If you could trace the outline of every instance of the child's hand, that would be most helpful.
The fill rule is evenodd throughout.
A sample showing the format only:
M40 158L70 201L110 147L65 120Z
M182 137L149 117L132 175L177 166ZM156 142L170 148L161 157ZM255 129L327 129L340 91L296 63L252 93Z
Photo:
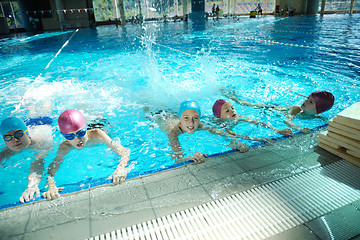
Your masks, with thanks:
M307 134L311 132L312 131L308 128L306 127L299 130L305 134Z
M245 152L249 151L249 146L247 144L243 143L242 144L239 140L235 139L236 140L233 140L231 144L232 148L241 152Z
M207 154L203 154L199 152L197 152L189 159L195 162L196 163L203 163L205 161L205 157L207 157Z
M40 191L38 187L39 183L41 179L41 176L39 176L35 173L33 173L29 175L28 180L29 178L27 189L23 192L21 197L19 199L20 203L27 202L33 199L34 194L36 193L36 197L40 197Z
M111 179L113 180L113 184L116 185L116 184L120 184L125 181L125 180L127 176L128 169L126 168L118 168L106 179Z
M278 130L277 133L287 136L292 136L293 134L292 130L289 128L284 128L286 129Z
M48 180L47 185L48 183L48 191L47 191L43 193L43 197L47 199L48 200L52 200L56 199L60 196L59 192L63 190L65 188L63 187L58 188L53 180Z

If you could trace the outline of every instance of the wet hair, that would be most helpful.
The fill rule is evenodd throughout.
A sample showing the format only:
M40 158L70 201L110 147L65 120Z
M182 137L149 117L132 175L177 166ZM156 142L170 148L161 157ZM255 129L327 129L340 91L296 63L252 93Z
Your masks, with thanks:
M214 116L217 118L220 118L221 116L221 109L223 105L227 102L229 101L223 99L219 99L217 100L216 100L212 108Z
M311 94L311 95L315 101L317 114L324 112L328 110L333 106L335 99L332 93L325 91L316 91Z

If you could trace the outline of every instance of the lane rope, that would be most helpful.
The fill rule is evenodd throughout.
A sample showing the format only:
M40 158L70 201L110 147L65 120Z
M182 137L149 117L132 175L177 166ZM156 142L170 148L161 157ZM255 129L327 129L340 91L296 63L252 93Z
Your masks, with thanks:
M43 73L51 64L54 60L68 44L72 38L75 34L76 33L77 33L79 29L76 29L72 34L62 46L59 50L55 55L43 69L40 73L35 79L33 83L33 84L41 77ZM14 110L10 113L10 117L11 116L17 111L20 109L21 105L23 105L26 98L25 95L24 95L17 105L16 105Z

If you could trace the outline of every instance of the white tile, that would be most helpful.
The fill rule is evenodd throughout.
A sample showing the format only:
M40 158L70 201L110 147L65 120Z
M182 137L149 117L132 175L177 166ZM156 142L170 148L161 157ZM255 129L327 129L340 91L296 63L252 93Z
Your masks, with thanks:
M210 182L217 181L218 179L222 179L230 175L239 174L244 172L244 169L235 162L237 161L230 161L232 162L227 162L221 163L215 166L205 168L205 166L202 168L195 166L189 166L189 169L192 174L198 179L201 184L206 184Z
M180 192L172 193L165 196L160 197L151 199L151 203L154 209L156 217L161 217L181 210L185 210L185 209L203 204L211 200L211 198L205 190L201 187L194 187L196 188L187 189Z
M143 185L134 185L130 183L124 184L113 186L106 186L94 189L90 191L90 211L97 214L99 213L112 211L113 212L122 212L122 209L127 208L128 205L132 205L135 203L143 202L149 200Z
M0 214L0 229L1 237L7 237L14 236L25 233L27 224L28 224L33 206L33 202L28 204L16 207L1 211Z
M212 198L214 200L228 196L235 193L238 193L251 188L257 185L257 183L250 174L246 173L239 173L241 174L237 174L230 176L228 176L222 179L217 180L207 184L202 185L202 186L208 193Z
M26 233L23 240L46 240L50 239L57 240L64 240L62 239L70 240L85 239L90 237L90 223L89 219L85 219L81 220L72 221L67 223L59 224L36 231Z
M26 232L31 232L40 230L59 225L60 224L66 224L75 220L81 220L89 218L89 194L88 190L79 193L67 195L63 195L59 198L55 200L48 201L48 200L37 202L34 206L30 219L29 223L27 225Z
M155 218L155 215L151 205L148 201L143 202L139 202L126 206L126 208L110 210L105 211L101 212L97 211L92 213L90 220L91 222L91 235L94 236L126 227L145 221L147 221ZM106 202L103 203L106 205Z
M149 197L149 198L153 198L165 195L171 193L175 193L183 190L188 188L192 188L200 185L199 181L195 178L193 174L189 173L185 173L182 175L177 175L173 177L169 178L164 178L160 180L153 182L145 184L145 188Z

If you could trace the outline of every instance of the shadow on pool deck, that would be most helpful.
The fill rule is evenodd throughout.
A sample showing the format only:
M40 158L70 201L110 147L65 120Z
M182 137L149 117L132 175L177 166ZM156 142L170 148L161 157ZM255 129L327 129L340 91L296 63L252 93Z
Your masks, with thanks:
M287 177L340 160L340 158L317 147L317 138L318 130L310 134L298 136L280 141L272 146L264 146L253 149L245 153L233 153L226 155L209 158L202 164L190 164L177 168L129 180L118 186L104 186L86 190L77 193L62 195L59 199L51 201L39 201L1 211L0 222L0 232L3 239L83 239L150 220L246 190L259 185ZM294 231L306 232L317 239L304 224L295 228ZM284 236L288 236L290 229Z

